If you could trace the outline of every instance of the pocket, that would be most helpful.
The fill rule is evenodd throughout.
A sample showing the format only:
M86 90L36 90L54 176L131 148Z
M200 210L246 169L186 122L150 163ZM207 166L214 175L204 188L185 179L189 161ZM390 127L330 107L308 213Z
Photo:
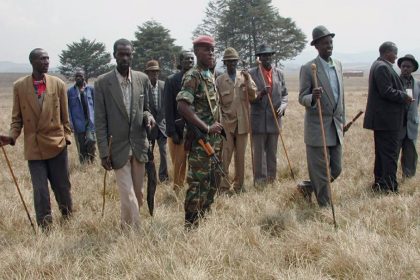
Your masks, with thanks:
M227 106L231 104L233 100L233 92L231 95L230 91L224 91L220 93L221 97L221 102L223 106Z

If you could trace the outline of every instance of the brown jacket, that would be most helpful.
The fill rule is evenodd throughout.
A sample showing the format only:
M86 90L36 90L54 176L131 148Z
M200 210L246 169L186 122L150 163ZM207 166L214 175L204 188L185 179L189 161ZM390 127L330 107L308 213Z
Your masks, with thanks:
M256 86L250 75L250 80L246 84L244 78L240 71L237 71L235 82L232 81L227 73L225 73L216 79L216 86L220 99L220 106L222 118L222 124L226 131L234 133L236 128L238 134L250 133L249 120L249 101L255 100L256 96Z
M52 158L59 154L66 146L66 140L70 142L71 132L69 122L67 100L65 83L58 78L45 74L46 88L42 105L42 109L38 102L34 89L32 76L30 75L17 80L14 84L13 91L13 99L12 120L9 134L15 142L24 127L24 155L26 160L43 160Z

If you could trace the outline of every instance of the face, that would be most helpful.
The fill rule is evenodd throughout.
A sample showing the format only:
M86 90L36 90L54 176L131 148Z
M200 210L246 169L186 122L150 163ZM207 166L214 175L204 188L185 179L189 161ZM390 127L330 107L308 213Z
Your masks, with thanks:
M44 50L39 50L34 57L31 62L33 69L33 71L44 74L48 72L49 64L49 58L48 53Z
M75 81L76 85L81 86L84 84L85 77L84 76L84 72L82 71L77 71L75 74Z
M405 77L410 77L410 76L414 69L414 65L412 61L408 60L404 60L401 64L401 75Z
M260 60L263 67L267 69L269 69L271 68L272 60L272 55L274 55L270 53L266 53L264 54L260 54L259 56L259 60Z
M117 48L116 52L114 54L114 58L116 59L117 67L119 71L128 71L129 67L131 66L132 58L132 46L128 45L118 45Z
M327 36L318 40L315 44L315 48L318 50L319 56L325 59L331 57L333 49L333 41L332 36Z
M181 62L180 63L183 70L186 71L192 68L194 64L194 56L192 52L188 52L183 54L183 58Z
M384 56L386 60L393 64L394 64L397 58L398 51L399 50L395 48L394 50L386 52Z
M155 84L157 82L160 71L158 70L150 70L152 71L147 71L147 74L152 84Z
M205 67L212 68L214 65L215 60L214 57L214 47L210 45L202 45L196 47L195 52L197 59L197 63L200 64Z
M230 73L234 73L236 71L238 60L225 60L224 63L226 66L227 72Z

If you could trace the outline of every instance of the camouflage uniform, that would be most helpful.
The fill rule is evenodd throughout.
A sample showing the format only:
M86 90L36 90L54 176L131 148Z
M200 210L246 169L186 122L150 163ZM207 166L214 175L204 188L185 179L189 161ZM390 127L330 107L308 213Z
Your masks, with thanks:
M196 140L192 144L188 157L188 168L187 181L189 185L186 194L185 202L184 206L186 214L191 214L201 216L207 211L213 202L220 176L211 160ZM195 112L198 117L208 125L212 125L216 120L210 108L206 94L206 86L213 110L217 109L216 94L213 77L210 71L204 71L197 65L186 72L184 76L181 90L178 94L176 100L178 101L182 100L193 106ZM210 135L206 135L206 140L214 149L216 154L220 153L222 140L220 135L214 134Z

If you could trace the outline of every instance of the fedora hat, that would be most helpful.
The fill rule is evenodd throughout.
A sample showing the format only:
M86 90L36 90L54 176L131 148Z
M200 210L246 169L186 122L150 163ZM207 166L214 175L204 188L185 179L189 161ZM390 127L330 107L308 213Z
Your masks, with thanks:
M257 48L255 55L258 56L262 54L274 54L275 52L271 47L264 43L260 44Z
M146 63L146 67L145 71L160 71L159 65L158 61L154 60L151 60Z
M327 28L325 26L321 25L316 27L315 27L312 32L312 39L313 39L310 44L311 46L315 45L316 41L317 41L322 38L327 36L331 36L332 38L336 35L333 33L329 32Z
M234 60L239 60L239 56L237 51L234 48L230 47L226 49L223 56L223 61Z
M401 66L402 62L408 60L412 62L414 66L414 68L413 72L417 71L417 70L419 66L419 65L414 56L410 54L406 54L405 56L399 58L397 62L398 67L401 68Z

